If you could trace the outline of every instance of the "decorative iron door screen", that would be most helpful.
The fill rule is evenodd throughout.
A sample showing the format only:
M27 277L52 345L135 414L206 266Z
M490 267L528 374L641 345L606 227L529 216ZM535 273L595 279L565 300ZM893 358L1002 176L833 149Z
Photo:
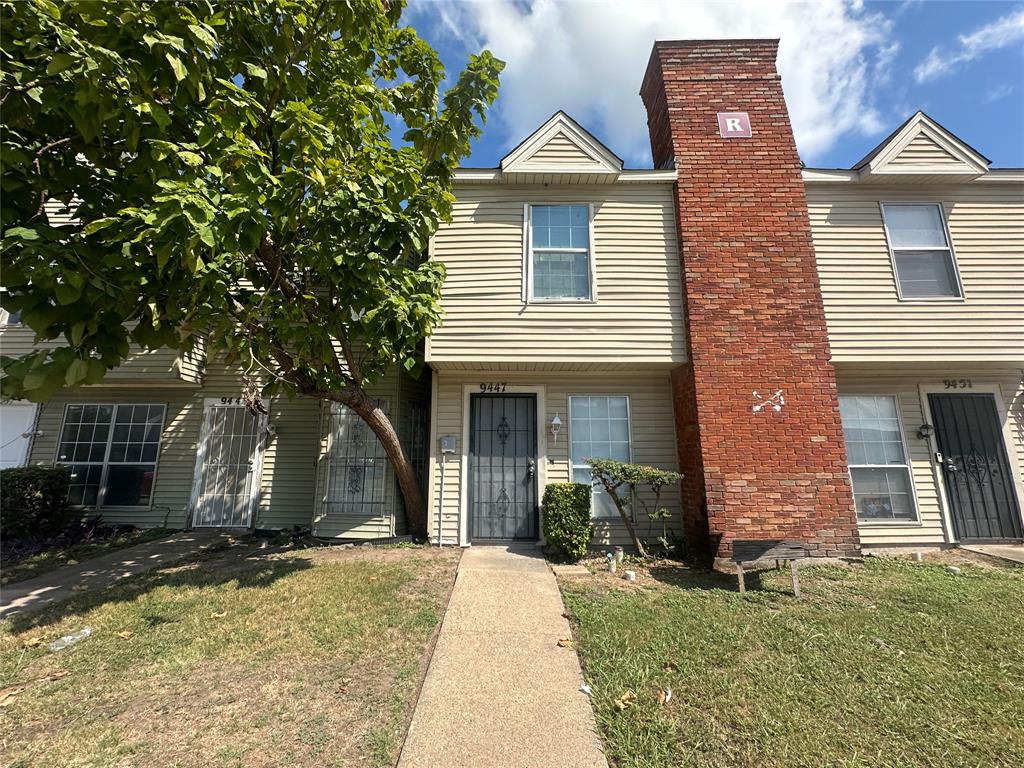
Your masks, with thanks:
M262 459L263 441L266 429L266 416L251 414L244 405L207 402L206 406L201 450L198 458L193 524L197 527L250 527L252 520L252 514L258 498L258 488Z
M935 428L941 468L955 535L961 541L1021 539L1024 534L1014 487L1014 482L993 397L987 394L929 394L929 400Z
M471 541L536 540L538 515L536 470L537 452L537 422L536 399L535 395L497 395L473 394L471 400L468 494Z

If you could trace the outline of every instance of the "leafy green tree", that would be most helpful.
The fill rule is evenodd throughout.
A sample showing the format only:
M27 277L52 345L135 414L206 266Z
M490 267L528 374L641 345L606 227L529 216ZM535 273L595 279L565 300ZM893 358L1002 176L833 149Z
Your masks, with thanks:
M502 63L486 51L471 57L465 70L443 91L445 72L435 51L400 21L403 0L177 0L170 2L147 0L0 0L2 71L0 75L2 205L3 307L18 312L41 340L64 340L62 345L3 362L3 395L42 401L60 387L97 383L129 355L131 346L192 351L198 343L244 370L246 396L256 408L260 396L299 395L340 402L354 410L379 437L396 471L412 531L426 531L424 501L391 423L365 389L397 364L412 372L422 364L422 342L439 320L443 266L425 259L428 239L451 212L453 174L496 96ZM55 200L71 207L77 224L53 226L46 213Z

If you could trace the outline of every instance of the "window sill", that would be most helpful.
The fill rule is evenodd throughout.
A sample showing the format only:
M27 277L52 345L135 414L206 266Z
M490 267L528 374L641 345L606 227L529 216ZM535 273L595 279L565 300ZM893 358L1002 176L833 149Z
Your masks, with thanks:
M526 305L537 304L562 304L569 305L592 304L597 304L597 299L572 299L554 298L550 299L540 298L531 298L526 301Z
M919 520L862 520L858 518L857 523L858 527L877 527L881 528L898 527L920 527L924 524Z
M902 304L925 303L958 303L956 304L966 303L966 298L962 297L898 297L898 301Z

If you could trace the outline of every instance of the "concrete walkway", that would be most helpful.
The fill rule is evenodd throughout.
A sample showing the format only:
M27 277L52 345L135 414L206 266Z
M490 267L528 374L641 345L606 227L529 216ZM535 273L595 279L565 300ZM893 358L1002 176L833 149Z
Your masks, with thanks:
M558 640L572 636L555 578L535 548L513 549L501 547L471 547L462 554L455 586L400 758L400 768L607 768L588 697L578 690L583 681L576 651L558 646Z
M961 545L962 549L969 551L1003 559L1015 563L1024 564L1024 544L981 544L977 545Z
M66 566L32 579L4 586L0 590L0 618L38 609L81 593L104 588L121 579L181 560L225 539L225 535L215 529L177 533L167 538L151 541L84 561L78 565Z

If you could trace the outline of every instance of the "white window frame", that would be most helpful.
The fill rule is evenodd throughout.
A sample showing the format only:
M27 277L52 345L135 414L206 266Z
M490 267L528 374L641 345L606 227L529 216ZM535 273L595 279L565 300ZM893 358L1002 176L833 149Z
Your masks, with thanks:
M633 463L633 451L632 414L631 399L629 395L624 393L584 393L579 392L568 394L566 407L568 416L567 443L566 447L568 456L569 474L569 482L576 482L574 478L576 469L590 469L588 464L575 464L573 460L572 435L572 403L574 398L581 397L623 397L626 401L628 442L629 440L629 463ZM605 521L619 519L617 515L609 515L595 516L593 500L594 496L592 488L591 495L590 517L592 521ZM635 505L630 504L630 515L635 520Z
M65 404L56 443L54 464L69 467L76 465L102 466L96 505L72 505L77 509L118 509L143 511L152 509L155 495L156 483L159 471L159 463L163 447L163 433L166 425L167 409L166 403L96 402L74 402ZM151 462L136 461L110 462L110 454L117 410L121 406L128 407L160 407L162 411L156 457L153 462L153 488L147 503L142 505L105 505L105 501L110 466L118 466L147 464ZM60 459L61 444L69 408L87 406L113 406L113 411L102 462L82 461L66 461Z
M522 296L523 304L593 304L597 302L596 255L594 240L594 206L592 202L554 200L524 203L523 214L524 229L523 236L523 258L522 271L523 275ZM562 297L558 298L538 297L534 296L533 279L533 250L532 210L534 206L585 206L588 212L588 247L589 297L585 298ZM543 251L570 253L580 253L585 249L573 248L542 248Z
M959 268L950 233L943 203L939 201L880 201L879 205L898 299L902 301L947 302L964 302L965 295ZM897 262L897 251L947 253L951 262L958 296L904 296L902 289ZM894 248L886 214L886 207L930 206L938 208L946 244L945 248L932 247Z
M890 398L894 403L904 460L904 464L854 464L849 461L849 454L847 450L847 464L852 493L854 493L853 469L891 469L902 468L906 470L910 488L913 517L887 520L879 519L861 518L855 502L855 511L858 527L922 526L922 521L916 491L916 486L913 469L910 457L898 394L890 392L841 392L838 398L855 397ZM843 425L845 443L845 425Z

